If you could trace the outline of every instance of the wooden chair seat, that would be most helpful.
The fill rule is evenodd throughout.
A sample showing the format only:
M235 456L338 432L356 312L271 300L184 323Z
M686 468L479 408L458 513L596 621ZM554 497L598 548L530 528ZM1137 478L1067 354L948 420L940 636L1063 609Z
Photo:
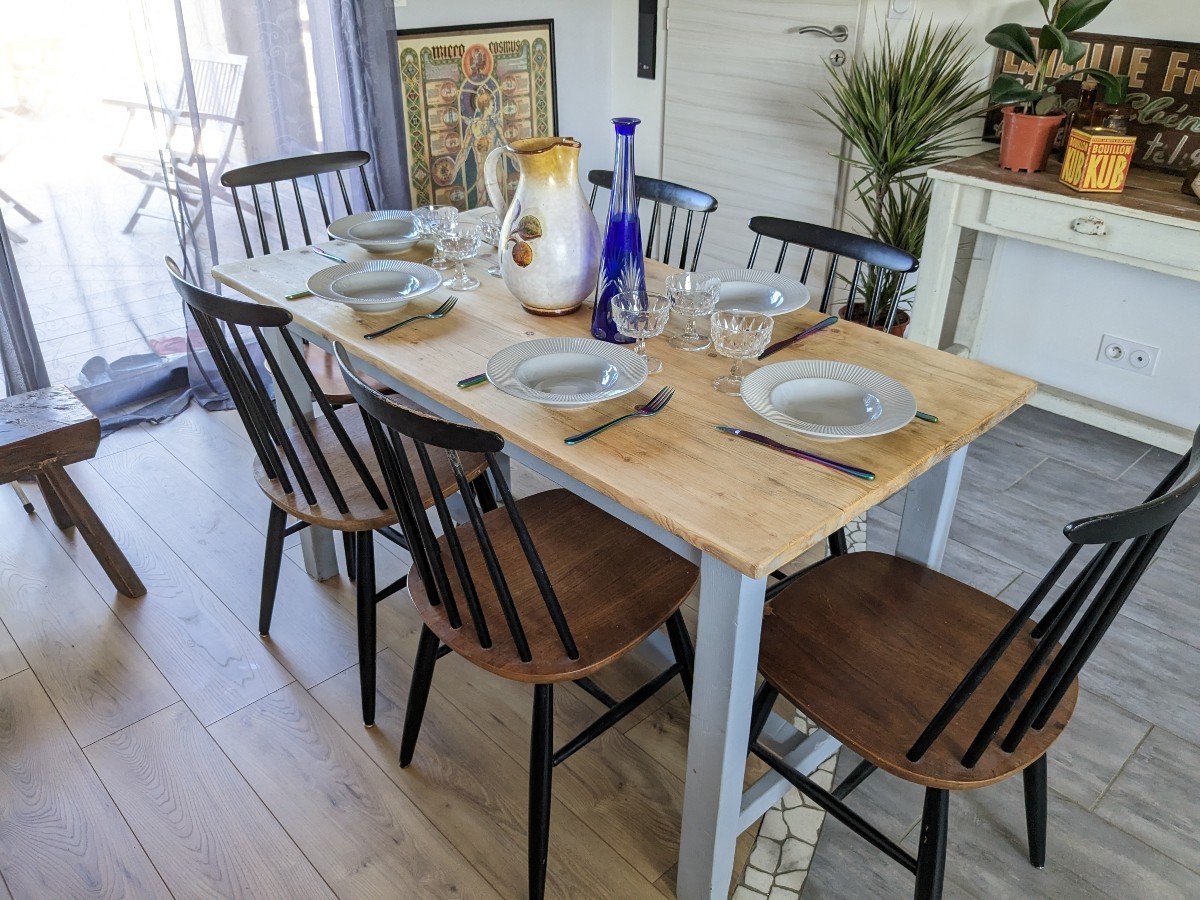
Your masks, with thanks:
M316 525L341 531L362 532L395 525L399 519L390 504L381 509L353 468L334 431L323 417L312 421L314 437L326 458L345 499L349 511L340 513L297 427L290 428L288 434L311 485L317 502L310 505L296 484L292 483L293 492L285 492L280 482L268 477L259 459L254 462L254 473L260 487L273 503L294 518ZM352 405L335 412L386 500L386 486L359 410ZM435 471L447 497L457 492L458 488L452 469L444 454L433 455ZM469 482L486 471L486 462L481 455L463 453L461 460ZM433 505L433 496L422 482L422 499L427 509ZM415 468L421 466L410 443L408 456ZM411 408L421 409L408 401L400 401Z
M917 763L908 760L906 753L965 674L1014 614L1008 605L950 577L907 560L868 551L832 558L806 572L770 603L765 617L759 667L765 679L814 722L871 763L904 779L929 787L951 789L983 786L1003 779L1039 760L1067 724L1079 689L1075 682L1045 728L1030 732L1014 753L1004 753L994 740L976 766L967 769L959 762L975 734L1034 646L1029 622L941 737Z
M410 572L410 592L424 620L440 641L482 668L515 680L542 684L577 679L595 671L637 645L658 628L680 607L698 580L698 569L666 548L566 490L557 489L524 498L517 502L579 649L579 659L571 660L563 648L506 511L502 507L483 516L530 645L532 662L522 662L506 625L491 579L470 525L457 529L493 643L483 650L460 591L454 593L464 623L460 629L451 628L443 606L432 606L416 567ZM444 536L438 543L448 568L453 565Z
M312 343L303 344L303 356L320 389L334 406L346 406L354 402L334 357L331 353ZM389 387L366 375L363 380L380 393L391 395L395 392Z

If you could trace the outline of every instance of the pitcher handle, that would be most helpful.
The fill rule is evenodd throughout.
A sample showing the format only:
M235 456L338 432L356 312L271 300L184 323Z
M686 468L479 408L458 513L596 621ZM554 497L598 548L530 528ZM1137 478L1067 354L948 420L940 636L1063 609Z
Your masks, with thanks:
M507 205L504 196L500 181L500 167L509 151L506 146L497 146L490 151L484 162L484 181L489 203L496 213L502 217L505 215Z

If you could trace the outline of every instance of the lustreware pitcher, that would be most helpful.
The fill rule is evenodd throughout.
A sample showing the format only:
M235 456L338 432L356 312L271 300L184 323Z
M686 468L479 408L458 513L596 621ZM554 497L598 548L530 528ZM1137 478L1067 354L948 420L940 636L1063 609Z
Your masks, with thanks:
M562 315L574 312L595 289L599 258L599 229L579 182L578 165L580 143L569 137L525 138L492 150L484 162L484 178L490 204L498 211L505 209L499 178L500 167L505 157L513 159L519 170L519 182L512 201L504 215L501 232L500 267L506 286L530 313L542 315Z

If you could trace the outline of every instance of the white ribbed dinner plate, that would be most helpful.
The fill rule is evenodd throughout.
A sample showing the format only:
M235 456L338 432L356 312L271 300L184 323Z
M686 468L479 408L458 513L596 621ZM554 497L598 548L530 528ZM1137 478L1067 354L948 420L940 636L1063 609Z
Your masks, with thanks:
M747 376L742 383L741 396L751 409L770 422L817 439L835 440L883 435L903 427L912 420L916 412L916 402L910 391L894 379L868 368L832 360L796 360L765 365Z
M406 305L409 300L432 291L441 284L441 275L426 265L400 260L372 260L332 265L316 272L308 279L307 289L321 298L344 304L360 312L370 313L394 311Z
M636 390L647 378L646 360L627 348L607 342L582 338L544 338L522 342L499 351L488 362L486 371L489 381L504 393L554 407L577 408L616 398Z
M764 270L744 269L720 269L701 273L705 277L717 277L721 283L717 309L722 310L738 309L772 316L785 314L805 307L810 299L810 293L806 285L797 278Z
M395 253L413 246L419 239L419 234L410 210L378 210L347 216L331 222L327 228L330 237L356 244L368 252L383 254Z

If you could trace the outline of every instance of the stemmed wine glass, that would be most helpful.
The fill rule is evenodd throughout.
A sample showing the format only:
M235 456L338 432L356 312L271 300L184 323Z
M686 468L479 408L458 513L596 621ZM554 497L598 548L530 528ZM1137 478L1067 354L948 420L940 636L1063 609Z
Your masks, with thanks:
M481 282L465 273L465 260L474 256L479 250L481 243L480 227L456 221L454 224L439 230L435 238L437 249L445 258L455 264L455 272L452 279L444 281L443 285L451 290L467 291L477 289Z
M667 323L670 313L670 301L664 295L637 290L617 294L612 301L612 312L614 323L620 334L637 339L635 350L646 361L648 374L654 374L662 370L662 361L656 358L648 357L646 349L646 339L661 335Z
M495 211L490 211L480 217L479 224L481 235L483 242L496 248L496 261L487 269L487 274L494 277L501 277L502 272L499 263L499 244L502 224L500 216Z
M735 309L714 311L710 318L712 343L719 354L734 360L729 374L716 379L713 383L717 391L734 396L740 396L743 377L742 366L744 360L757 358L769 345L773 324L772 318L766 315Z
M646 355L646 338L660 336L667 325L667 319L671 317L671 301L661 294L651 294L643 290L627 290L612 298L612 320L618 331L626 337L634 337L638 341L634 351L646 361L646 373L651 374L662 371L662 360Z
M698 333L696 329L696 317L712 315L718 301L721 282L717 277L688 272L683 272L669 276L666 280L667 293L674 308L686 317L686 327L682 334L669 338L668 343L674 348L686 351L700 351L710 347L711 341Z
M436 248L436 241L439 231L452 226L457 222L459 211L454 206L438 205L417 207L413 212L413 219L416 224L420 234L423 238L433 240ZM444 270L450 268L450 261L439 251L424 263L437 270Z

